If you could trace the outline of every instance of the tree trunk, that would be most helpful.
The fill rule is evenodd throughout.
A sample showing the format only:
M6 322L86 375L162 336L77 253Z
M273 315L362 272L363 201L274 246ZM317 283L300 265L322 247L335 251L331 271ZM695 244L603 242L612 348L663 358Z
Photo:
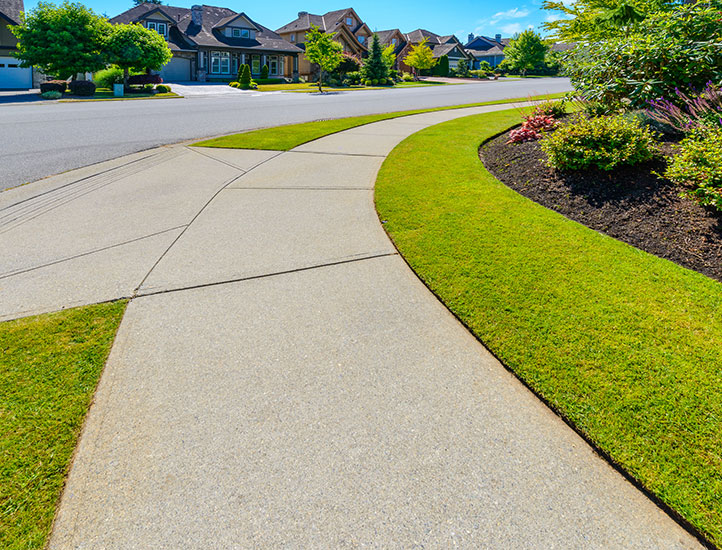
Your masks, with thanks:
M124 90L128 90L129 87L128 82L129 74L129 70L126 66L126 68L124 68L124 73L123 80Z
M324 73L323 69L319 68L319 78L318 82L319 90L320 93L323 93L322 87L323 71Z

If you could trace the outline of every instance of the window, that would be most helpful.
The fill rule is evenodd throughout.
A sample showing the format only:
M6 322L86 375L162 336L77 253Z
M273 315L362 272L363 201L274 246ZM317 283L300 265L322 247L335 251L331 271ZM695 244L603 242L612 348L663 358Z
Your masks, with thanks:
M353 26L354 21L353 18L349 17L350 18L346 18L346 24L349 26Z
M391 41L391 44L395 46L397 45L397 38L393 38Z
M296 40L296 36L295 34L291 34L290 36L290 40L293 44Z
M252 61L251 66L252 74L260 74L261 70L260 65L260 56L252 56Z
M365 40L365 37L363 36L358 36L358 39L359 43L364 44Z
M279 74L278 73L278 57L276 56L270 56L269 59L269 73L275 75Z
M240 37L241 35L241 29L235 28L233 28L232 32L232 36L235 37Z
M230 52L212 51L211 54L211 74L226 74L230 73Z
M232 62L233 60L232 72L237 74L239 69L239 55L234 53L233 57Z
M241 29L241 36L244 38L250 38L250 31L247 29Z
M167 27L166 23L148 21L147 24L147 29L154 30L164 37L167 33Z

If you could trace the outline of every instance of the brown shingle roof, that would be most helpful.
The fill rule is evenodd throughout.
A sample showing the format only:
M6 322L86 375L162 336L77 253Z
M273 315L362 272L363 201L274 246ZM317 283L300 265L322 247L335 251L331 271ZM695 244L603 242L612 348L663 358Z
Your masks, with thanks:
M316 26L326 32L335 32L340 26L345 24L343 20L345 14L351 11L355 11L351 8L330 11L322 15L312 14L305 12L299 12L299 16L293 21L276 30L277 33L282 33L304 31L310 30L311 26ZM355 32L364 24L359 19L359 24L351 32Z
M20 24L20 13L24 11L24 5L23 0L0 0L0 12L14 24Z

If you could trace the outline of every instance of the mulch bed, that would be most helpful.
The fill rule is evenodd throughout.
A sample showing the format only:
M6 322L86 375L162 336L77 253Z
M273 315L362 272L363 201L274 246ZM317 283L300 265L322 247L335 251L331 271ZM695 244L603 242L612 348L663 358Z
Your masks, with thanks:
M722 213L701 206L689 199L680 197L680 187L665 179L655 176L654 172L663 173L666 163L662 159L634 167L626 167L609 172L595 171L572 173L560 173L545 165L546 156L541 149L539 141L507 145L508 132L481 146L480 156L486 167L497 179L524 196L569 218L650 253L722 281ZM662 143L662 150L665 156L673 154L675 147L672 142Z

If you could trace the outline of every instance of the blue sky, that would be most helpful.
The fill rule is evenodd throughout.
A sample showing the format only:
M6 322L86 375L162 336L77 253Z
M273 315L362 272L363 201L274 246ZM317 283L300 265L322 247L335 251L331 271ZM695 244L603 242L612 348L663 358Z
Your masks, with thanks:
M445 2L434 0L402 0L395 2L387 0L342 0L336 3L316 0L272 0L248 3L237 0L163 0L167 4L184 7L197 3L216 5L247 13L251 18L272 29L276 29L296 18L298 11L308 11L312 13L320 13L352 6L373 31L399 27L404 33L420 27L442 35L455 34L463 43L470 32L492 36L499 32L505 37L527 28L539 29L539 25L550 14L541 9L541 0L530 0L524 3L502 2L491 0L452 0ZM97 12L112 17L132 6L132 0L78 0ZM25 0L26 11L37 5L37 0ZM50 0L58 3L62 0Z

